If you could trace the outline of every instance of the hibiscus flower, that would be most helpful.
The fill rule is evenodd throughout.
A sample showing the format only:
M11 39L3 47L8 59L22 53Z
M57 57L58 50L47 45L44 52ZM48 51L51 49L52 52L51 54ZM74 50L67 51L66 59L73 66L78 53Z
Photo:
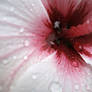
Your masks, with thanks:
M92 92L92 0L1 0L0 3L0 92Z

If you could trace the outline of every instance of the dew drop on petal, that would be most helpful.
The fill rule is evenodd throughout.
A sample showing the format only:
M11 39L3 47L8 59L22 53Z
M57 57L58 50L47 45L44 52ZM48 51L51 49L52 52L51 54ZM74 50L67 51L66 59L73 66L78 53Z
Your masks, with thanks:
M78 48L81 50L82 48L82 46L80 44Z
M86 23L89 24L90 22L88 19Z
M87 73L89 77L91 74L90 72Z
M62 87L59 83L55 82L53 82L50 86L50 91L53 92L62 92Z
M6 17L4 17L3 20L6 21L9 19Z
M75 90L79 90L79 85L77 83L75 86Z
M20 33L24 32L24 28L21 28L20 31Z
M14 61L17 57L15 56L13 56Z
M32 75L32 79L34 79L34 80L38 78L39 74L37 73L33 73Z
M32 6L36 6L33 4L32 2Z
M28 40L27 40L25 41L24 42L24 46L29 46L29 44L30 44Z
M36 75L32 75L32 79L36 79L38 77Z
M9 63L9 61L8 60L4 60L3 63L5 65Z
M32 9L29 10L32 11Z
M28 56L24 56L24 60L27 60L28 58Z
M13 12L15 8L13 7L11 7L10 10L11 11Z

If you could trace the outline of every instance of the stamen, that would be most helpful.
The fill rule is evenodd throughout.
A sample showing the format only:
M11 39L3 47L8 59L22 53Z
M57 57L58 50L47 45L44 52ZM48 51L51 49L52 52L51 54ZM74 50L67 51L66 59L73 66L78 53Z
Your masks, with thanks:
M60 26L60 21L56 21L54 24L54 28L59 28Z
M58 33L62 32L61 31L61 25L60 21L55 21L54 26L54 30Z

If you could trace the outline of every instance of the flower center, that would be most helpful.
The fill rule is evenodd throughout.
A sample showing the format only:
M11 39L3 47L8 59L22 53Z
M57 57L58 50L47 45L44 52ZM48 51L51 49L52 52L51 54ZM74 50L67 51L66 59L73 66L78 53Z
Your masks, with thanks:
M77 7L79 8L76 8L73 12L73 8L72 10L71 7L74 7L72 6L70 7L69 11L68 11L66 16L63 15L65 14L61 14L63 13L59 11L57 7L50 6L50 11L48 8L47 11L52 25L51 27L52 31L47 38L47 40L48 44L54 48L55 49L59 47L63 44L67 46L69 48L73 48L72 46L71 37L69 40L66 36L65 38L65 35L69 29L73 26L77 27L76 26L83 23L84 21L85 16L89 13L86 11L85 12L86 4L87 3L83 3L83 5L82 3ZM81 7L82 4L83 7Z
M52 26L53 31L54 32L50 33L47 39L48 44L53 48L56 49L61 46L62 43L66 45L71 48L71 44L69 40L63 36L64 31L69 31L67 30L71 27L69 25L65 25L62 23L60 22L62 21L55 21L53 24L53 28Z

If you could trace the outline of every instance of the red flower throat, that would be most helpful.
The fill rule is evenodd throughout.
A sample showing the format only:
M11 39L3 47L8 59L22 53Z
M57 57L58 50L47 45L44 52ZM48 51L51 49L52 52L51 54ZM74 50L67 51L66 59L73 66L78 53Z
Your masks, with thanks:
M57 57L60 57L62 52L63 52L66 56L71 62L74 61L75 61L81 64L84 64L84 60L82 58L79 53L84 54L88 56L91 56L91 54L83 48L82 44L81 43L81 39L82 39L89 35L90 31L89 29L89 32L86 26L88 26L88 24L84 22L88 19L85 18L89 15L89 10L87 10L87 2L80 2L80 3L77 7L76 9L74 3L71 3L71 4L66 15L64 15L61 11L60 13L60 9L59 11L56 4L55 4L52 6L49 2L48 0L48 4L49 6L48 8L46 7L51 23L47 23L49 24L45 26L49 27L52 30L47 37L46 40L49 46L56 51L57 51ZM84 27L86 28L84 31Z

